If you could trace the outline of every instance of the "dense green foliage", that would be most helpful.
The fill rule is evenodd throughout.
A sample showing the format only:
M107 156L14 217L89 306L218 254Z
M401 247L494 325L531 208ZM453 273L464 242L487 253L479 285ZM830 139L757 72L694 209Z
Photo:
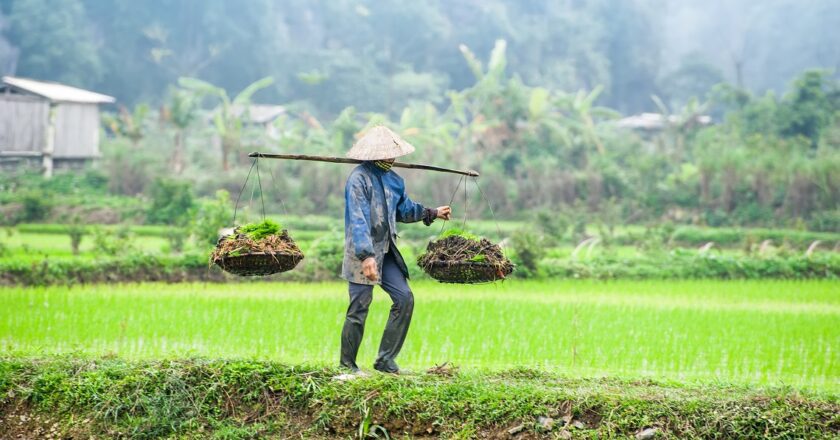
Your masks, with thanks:
M53 6L44 1L2 0L0 11L11 23L3 32L19 52L20 73L99 85L135 106L103 119L108 133L99 170L84 179L56 176L68 189L16 174L0 177L2 222L57 220L72 206L85 209L84 215L119 221L184 222L180 215L191 202L183 184L205 199L221 189L238 195L250 161L243 154L257 149L341 155L361 130L373 123L387 123L420 148L411 160L479 169L484 190L500 217L527 220L539 211L565 218L570 226L601 223L600 239L606 242L616 224L663 221L714 226L806 227L837 232L836 212L840 189L840 92L836 72L809 69L823 62L827 48L813 35L837 33L827 18L837 15L837 3L821 0L800 8L788 0L779 0L766 7L713 2L697 9L676 1L668 7L688 15L676 16L641 2L530 2L518 6L495 0L478 9L464 2L415 4L399 0L360 5L350 2L258 1L245 10L226 0L169 8L159 2L116 1L106 6L88 0L64 0ZM299 214L341 210L343 176L334 165L273 162L261 165L266 185L245 189L246 199L265 196L273 213L283 200ZM700 43L730 35L735 42L745 40L745 25L756 44L732 49L733 77L684 47L685 61L659 59L660 50L671 49L662 36L681 30L677 22L706 14L711 19ZM406 172L411 196L429 205L445 203L455 182L447 176ZM264 126L248 122L245 109L253 99L289 104L287 113ZM617 126L615 117L652 109L663 115L657 127L635 131ZM490 215L487 201L470 187L471 195L456 198L456 208L476 217ZM772 51L785 52L785 68L773 61ZM146 200L120 202L119 195L146 196ZM777 32L782 18L794 33ZM763 86L751 89L744 85L751 78ZM67 12L43 18L45 9ZM712 115L713 126L704 126L705 114ZM704 53L720 65L719 53ZM758 80L761 71L775 78Z
M538 277L540 268L540 260L545 256L546 250L545 246L541 243L538 235L530 231L525 230L521 230L515 232L511 237L511 246L514 252L514 261L517 265L518 269L516 276L527 278Z
M664 255L623 257L611 256L597 257L579 260L550 258L534 260L531 255L522 259L522 253L515 253L510 257L519 266L513 277L521 278L632 279L840 279L840 256L822 253L813 256L745 257L709 254L705 255L692 252L676 252ZM140 254L129 244L114 241L118 236L104 234L94 236L96 253L102 257L94 259L45 259L40 261L22 260L11 258L0 259L0 285L40 285L109 282L161 281L242 281L242 279L223 276L216 268L207 266L206 255L192 253L181 256L165 256ZM339 271L343 252L342 241L336 240L330 242L322 240L314 243L315 255L298 270L268 278L299 281L315 281L334 280ZM427 277L413 265L409 269L412 279L423 279Z
M332 280L339 276L343 264L345 240L344 234L337 229L333 229L315 239L307 252L306 270L311 270L311 276L317 280ZM296 232L294 238L300 237L300 233Z
M834 216L840 192L840 115L840 89L836 80L822 73L806 72L783 97L757 96L721 86L704 107L719 106L724 112L722 123L705 128L696 122L704 106L688 106L674 113L660 132L637 133L618 128L611 120L613 112L595 105L600 89L575 94L526 85L506 74L506 43L498 43L487 66L477 65L477 81L473 86L450 94L447 105L410 104L397 120L347 109L327 127L313 126L303 118L280 118L272 126L281 136L278 140L253 127L244 128L222 159L231 162L228 172L206 172L219 167L218 155L206 155L198 138L185 146L189 165L176 183L153 179L175 165L165 130L142 138L143 154L125 154L130 148L117 138L104 146L104 191L100 182L60 177L66 187L40 182L28 173L11 173L3 178L2 209L10 212L5 221L31 221L64 215L70 207L87 209L85 216L108 217L115 221L136 219L141 210L148 221L161 222L187 211L192 202L185 190L187 184L199 197L211 197L221 188L243 197L242 202L265 199L268 211L276 213L290 205L297 214L340 212L343 201L341 189L346 172L335 169L341 165L261 161L261 185L253 177L242 191L248 163L242 156L256 143L274 149L341 155L356 134L372 123L385 121L420 148L411 160L480 169L481 192L469 182L453 201L456 216L465 211L470 218L490 216L490 206L499 217L528 220L547 212L578 234L577 225L600 223L599 237L605 242L617 224L669 221L674 223L716 226L810 227L817 230L837 231ZM405 172L412 198L432 206L447 203L457 182L443 174ZM481 64L472 52L464 50L465 62ZM801 121L801 128L786 128L781 122ZM147 193L152 203L131 197L139 194Z
M80 284L109 282L152 281L166 281L171 282L208 280L223 281L221 274L208 268L207 256L193 254L177 257L147 255L132 253L130 248L126 252L124 243L113 243L114 237L106 235L96 249L104 257L93 260L79 259L46 259L40 262L8 260L0 262L0 284L48 285L53 284Z
M99 170L89 170L58 173L50 179L45 179L37 173L24 169L0 172L0 225L12 225L23 222L39 222L62 223L77 216L83 224L98 223L116 223L122 221L137 223L145 221L147 206L146 201L140 198L126 197L109 189L112 183L122 182L124 178L132 179L130 174L114 169L112 174L106 174Z
M18 221L27 222L41 221L45 219L51 208L51 196L44 192L40 191L28 191L23 193L21 197L22 209L16 220Z
M159 84L173 84L179 76L199 76L233 90L269 74L277 79L265 97L276 102L297 102L321 115L337 114L350 104L364 111L398 112L404 103L419 99L437 103L445 100L447 91L470 85L473 72L459 61L459 44L485 53L497 37L510 41L512 72L528 83L569 90L606 85L606 103L623 111L652 110L650 95L659 94L678 104L701 94L723 79L760 90L783 88L797 71L816 66L835 67L838 32L832 18L837 16L839 6L831 0L811 1L805 6L791 0L774 0L767 4L708 1L616 2L605 0L579 2L486 0L482 3L394 0L360 3L352 1L254 0L244 10L231 0L188 0L175 6L164 0L113 0L105 4L97 0L2 0L0 6L4 26L0 35L0 63L17 67L18 75L61 81L115 95L122 103L160 102L166 92Z
M764 276L775 278L837 278L838 262L835 251L840 242L840 234L778 229L701 228L666 224L647 228L625 226L615 230L608 242L591 239L579 246L580 239L571 228L552 234L540 227L534 232L521 222L472 222L468 230L503 245L507 256L518 266L513 278L581 277L586 278L757 278ZM69 224L23 224L0 231L0 266L5 272L3 282L13 284L72 284L81 282L200 279L226 279L204 266L203 258L217 242L221 228L230 226L230 211L226 208L227 196L223 192L217 201L201 201L198 215L188 229L159 225L84 225L68 219ZM334 280L340 269L344 252L344 239L340 221L329 217L285 216L281 219L308 258L294 271L280 275L279 280ZM438 238L436 229L417 226L402 230L399 246L407 261L411 261L426 248L428 241ZM408 267L412 279L424 279L427 275L413 263ZM583 228L584 233L597 232L598 227ZM150 272L160 269L163 273L158 276ZM453 228L448 234L456 234L460 228ZM112 276L106 275L109 268L114 268Z
M89 234L98 229L102 229L114 231L118 229L128 229L130 233L136 236L147 237L163 236L169 227L161 225L79 225ZM15 225L14 230L20 233L43 234L60 234L66 232L67 224L54 224L34 223L30 224L24 223Z
M749 389L723 385L687 386L651 381L627 381L607 379L573 379L522 369L491 373L458 375L450 378L431 375L400 377L378 375L348 383L332 380L337 370L289 366L273 362L239 360L225 361L187 360L132 362L116 359L30 359L5 357L0 362L0 435L56 432L62 435L147 438L178 436L237 439L274 436L293 437L414 436L456 438L470 438L501 435L521 424L525 435L549 438L571 434L595 438L632 436L645 428L655 427L659 438L832 438L840 432L837 414L840 410L835 396L804 394L786 389ZM552 425L538 424L539 417L552 417Z
M806 246L818 240L830 247L840 243L840 235L836 231L832 233L825 233L805 231L756 228L745 230L730 228L702 228L683 226L675 229L669 240L675 243L691 245L702 245L711 241L720 246L729 246L736 245L751 241L758 242L769 240L778 243L788 243L800 246ZM623 241L630 242L637 237L630 233Z
M195 215L190 224L190 228L196 241L201 245L215 245L219 237L219 232L222 228L231 227L232 215L229 194L223 190L216 191L215 199L204 201L200 203Z
M808 258L799 256L767 258L743 257L676 251L665 255L643 257L623 258L612 256L592 258L584 261L551 259L541 260L539 268L544 272L544 276L551 278L600 279L796 279L840 279L840 257L828 254Z
M151 204L147 213L147 222L154 224L165 224L173 226L183 226L188 222L192 213L191 212L195 205L190 185L186 182L179 182L168 179L158 178L151 185L150 190Z

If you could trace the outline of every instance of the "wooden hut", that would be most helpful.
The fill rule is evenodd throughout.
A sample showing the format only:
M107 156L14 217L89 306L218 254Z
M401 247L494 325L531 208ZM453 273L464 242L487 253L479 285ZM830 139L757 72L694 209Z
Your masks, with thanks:
M99 157L99 138L100 128L99 105L116 102L113 97L57 83L5 76L0 87L0 166L19 166L28 162L41 162L45 176L50 176L54 168L77 167Z

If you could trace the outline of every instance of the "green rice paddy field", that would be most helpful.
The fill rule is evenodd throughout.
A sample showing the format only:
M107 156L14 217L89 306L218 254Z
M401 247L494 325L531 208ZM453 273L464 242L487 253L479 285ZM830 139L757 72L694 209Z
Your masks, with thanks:
M419 370L447 361L469 370L498 370L522 367L542 369L575 376L648 377L671 380L790 386L835 393L840 390L840 281L785 282L680 281L602 282L563 281L535 282L512 281L495 285L456 286L427 282L414 282L415 314L409 336L399 360L403 367ZM294 364L334 365L338 359L339 337L347 296L345 284L246 283L242 284L143 284L32 288L0 288L0 350L8 355L36 356L66 353L143 358L199 356L217 358L258 358ZM377 288L360 357L360 366L370 368L390 305L387 295Z

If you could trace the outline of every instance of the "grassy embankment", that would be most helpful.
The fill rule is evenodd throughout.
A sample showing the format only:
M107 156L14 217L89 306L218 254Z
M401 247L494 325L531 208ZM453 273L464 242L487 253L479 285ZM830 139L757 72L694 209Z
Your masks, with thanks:
M0 358L0 437L83 438L309 438L394 437L497 438L585 438L630 437L644 433L656 438L835 438L840 434L840 403L836 395L805 393L786 388L760 389L722 385L688 386L665 382L570 378L523 369L492 373L466 373L448 377L429 375L396 377L379 375L347 382L333 380L336 370L289 366L263 361L126 361L115 359L92 360L61 358L46 360Z

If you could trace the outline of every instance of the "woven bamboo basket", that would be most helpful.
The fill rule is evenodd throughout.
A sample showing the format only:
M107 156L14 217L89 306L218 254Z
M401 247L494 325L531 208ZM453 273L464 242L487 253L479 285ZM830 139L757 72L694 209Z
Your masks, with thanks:
M431 277L443 283L472 284L492 282L504 279L513 272L514 266L510 265L505 268L500 268L492 264L481 262L459 261L436 261L424 269Z
M230 273L241 276L264 276L288 271L292 269L304 258L302 254L271 253L263 253L251 253L233 256L224 256L214 261L214 263L224 270Z

